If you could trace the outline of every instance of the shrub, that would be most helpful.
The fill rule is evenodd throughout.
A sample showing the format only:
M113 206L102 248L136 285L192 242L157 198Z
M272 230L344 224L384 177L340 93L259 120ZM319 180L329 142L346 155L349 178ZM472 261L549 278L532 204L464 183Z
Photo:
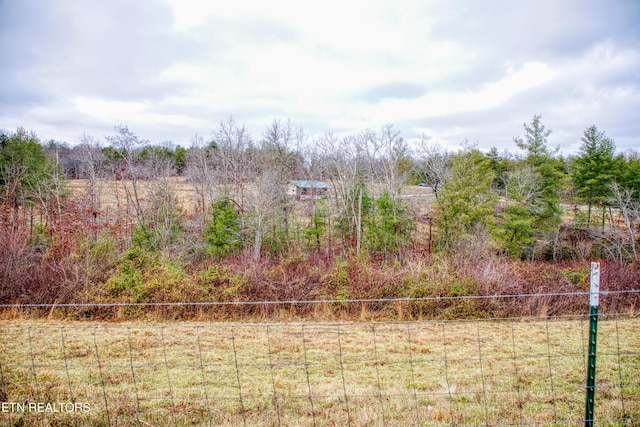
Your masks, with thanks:
M198 273L196 277L196 284L199 290L201 297L208 297L216 301L232 301L239 300L248 282L247 277L243 274L234 272L230 267L217 264L210 266L205 270Z
M567 280L574 286L580 289L589 289L590 285L590 266L585 263L581 263L581 265L574 267L568 267L562 270L562 273Z
M158 261L155 253L145 250L138 246L134 246L126 251L116 265L116 273L107 280L105 288L109 296L116 297L120 296L124 293L127 293L129 297L135 299L136 289L143 284L143 272L157 265Z
M132 242L132 246L141 248L141 249L149 251L157 251L169 245L179 242L182 235L182 229L177 222L173 222L167 227L162 224L138 224L133 231Z
M229 254L233 252L240 247L241 242L240 237L240 227L239 216L233 203L228 198L224 198L213 203L212 207L211 220L206 227L204 238L208 245L208 251L211 256L221 256Z
M170 262L166 262L155 266L143 274L141 282L134 289L134 298L135 302L186 302L195 301L199 298L198 289L191 277L187 275L183 269L177 264Z
M86 239L83 235L78 237L79 243L77 252L74 255L74 260L83 264L85 276L89 284L106 282L115 271L119 256L117 244L111 235L106 231L93 240Z

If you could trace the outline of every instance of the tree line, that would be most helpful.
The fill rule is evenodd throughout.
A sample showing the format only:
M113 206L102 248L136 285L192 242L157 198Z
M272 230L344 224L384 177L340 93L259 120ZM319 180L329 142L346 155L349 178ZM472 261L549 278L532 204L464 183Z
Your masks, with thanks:
M585 128L578 152L566 157L550 145L552 135L537 114L513 140L517 153L492 149L485 153L467 142L461 150L451 151L432 143L427 136L410 144L392 124L344 136L328 133L311 140L287 121L274 120L257 139L232 118L221 121L209 136L194 135L187 149L168 142L153 145L122 124L103 139L83 134L74 146L52 141L41 141L35 133L20 129L0 133L0 198L3 251L3 298L17 298L29 284L29 260L56 260L50 265L67 279L73 272L85 282L111 282L113 289L126 289L130 280L147 260L161 258L193 266L241 257L255 263L267 258L280 259L300 253L330 257L364 257L374 261L397 262L431 252L477 259L490 256L524 260L561 260L607 258L624 263L636 261L640 205L640 154L635 151L617 153L614 141L594 125ZM330 189L324 197L301 202L286 194L287 183L294 179L325 181ZM177 192L175 176L183 177L197 197L193 207L186 209ZM85 181L81 191L71 191L71 181L81 178ZM125 281L114 285L116 275Z

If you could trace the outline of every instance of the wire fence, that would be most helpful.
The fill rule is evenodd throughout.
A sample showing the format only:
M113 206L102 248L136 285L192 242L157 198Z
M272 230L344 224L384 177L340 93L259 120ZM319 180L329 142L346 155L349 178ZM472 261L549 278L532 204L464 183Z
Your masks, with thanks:
M57 425L162 426L169 425L358 426L573 425L585 423L585 389L589 336L588 293L570 295L584 300L585 314L554 314L543 310L536 315L493 318L433 319L366 321L227 322L157 321L106 322L17 318L0 322L1 425ZM624 312L600 311L595 417L595 425L640 425L640 319L631 311ZM407 307L435 303L429 299L302 302L298 301L250 303L263 310L284 305L300 308L340 304L358 307L376 307L388 314L383 305ZM100 309L178 310L191 304L108 305ZM463 307L470 301L498 305L504 296L475 298L459 297L447 302ZM532 300L569 297L560 294L512 295L526 305ZM606 298L635 299L637 291L602 293L603 307L607 307ZM206 308L220 311L229 305L210 303ZM22 309L53 310L53 306L22 307ZM69 310L92 309L83 305L67 305ZM2 305L3 311L16 308Z
M148 320L214 320L223 321L238 320L281 321L305 319L310 320L350 320L354 319L376 321L385 320L462 319L485 318L540 317L585 314L585 303L589 298L590 292L549 292L547 293L483 295L437 296L414 298L341 299L246 301L181 302L99 303L19 304L0 304L0 317L4 312L7 317L42 317L66 319L137 320L144 318ZM640 302L640 289L600 291L603 298L603 313L634 313Z

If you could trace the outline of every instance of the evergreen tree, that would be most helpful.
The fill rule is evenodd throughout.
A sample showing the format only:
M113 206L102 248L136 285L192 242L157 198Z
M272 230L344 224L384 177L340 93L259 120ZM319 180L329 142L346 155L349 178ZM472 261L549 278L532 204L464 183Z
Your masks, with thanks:
M506 205L500 219L495 235L497 239L501 244L505 253L512 257L523 258L531 254L532 247L536 240L536 217L544 208L541 198L541 181L532 168L525 166L508 173L505 182L505 201Z
M33 207L39 207L42 213L46 213L48 201L54 199L58 200L62 197L59 179L61 175L61 171L56 164L49 159L44 149L35 133L20 128L14 133L0 133L0 190L1 220L5 223L12 223L14 227L18 226L19 215L20 211L26 214L27 207L30 214L30 223L33 223Z
M453 158L450 175L445 181L440 196L437 201L439 211L436 221L439 231L440 244L446 249L450 249L465 235L474 232L477 227L481 227L491 230L494 225L497 198L491 187L494 178L494 174L489 163L478 149L471 149L458 154Z
M635 151L631 151L626 154L620 154L615 157L613 169L615 181L619 186L628 190L634 199L640 201L640 152Z
M525 132L524 139L518 136L513 139L518 147L526 152L527 160L533 167L538 167L556 154L558 150L550 150L547 145L548 139L553 130L547 130L541 122L541 115L535 115L530 125L525 123L523 125Z
M369 216L367 223L366 236L366 242L370 251L384 254L385 259L392 255L398 255L401 249L410 239L413 224L408 210L401 199L393 199L388 191L384 191L382 195L376 199L373 205L373 211Z
M599 131L594 124L586 129L582 138L579 155L573 160L572 177L579 197L588 204L587 226L590 226L592 206L595 202L603 205L609 196L611 184L615 174L614 161L615 143L605 136L604 132Z
M240 223L237 211L232 201L226 198L214 202L212 206L211 221L209 222L205 231L205 239L208 245L209 253L214 256L219 256L229 254L241 245L240 234Z
M550 234L557 236L559 226L561 222L562 207L561 206L562 194L565 190L567 185L567 174L565 162L561 157L557 156L558 149L549 149L547 140L552 130L547 130L540 120L541 116L535 115L530 125L524 123L525 133L524 138L515 136L514 141L518 147L526 152L523 164L533 169L536 178L540 183L540 208L535 210L533 225L537 239L541 239ZM554 259L556 248L554 243ZM557 238L552 239L556 242Z
M494 181L492 185L495 189L499 190L501 194L505 191L505 180L509 171L512 167L511 162L506 153L501 155L496 147L492 147L486 155L487 161L489 162L490 166L494 173Z
M329 220L329 208L325 199L320 199L315 201L311 223L310 227L305 230L305 234L309 240L310 243L319 253L321 248L321 241L327 230L327 224Z

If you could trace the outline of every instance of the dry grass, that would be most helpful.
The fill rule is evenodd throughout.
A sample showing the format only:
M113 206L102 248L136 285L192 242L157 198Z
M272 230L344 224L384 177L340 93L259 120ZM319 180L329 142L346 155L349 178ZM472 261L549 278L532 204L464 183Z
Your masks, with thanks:
M112 211L119 206L124 211L128 194L133 194L131 180L99 180L100 203L105 211ZM175 176L168 179L173 194L178 199L178 205L185 213L193 213L200 198L194 188L188 181L186 177ZM433 191L429 188L414 186L404 186L403 194L409 204L420 214L424 214L428 212L434 199ZM73 194L77 196L85 192L89 184L89 180L85 179L68 180L68 185ZM140 194L141 199L148 199L155 185L154 181L146 180L139 180ZM309 201L298 201L298 206L307 206ZM382 192L375 185L371 187L374 193Z
M126 212L127 198L133 198L133 188L130 180L100 180L98 183L98 192L100 196L100 201L104 214L117 214L118 209L122 215ZM187 213L193 213L197 204L198 196L195 191L193 186L188 182L186 177L169 177L169 183L170 187L178 202L178 207ZM150 180L140 180L138 183L140 193L139 197L144 201L150 198L153 191L157 183ZM68 180L68 185L73 195L78 196L85 192L89 184L89 180L85 179Z
M15 320L1 323L0 356L3 402L82 402L91 405L88 413L1 413L1 425L212 425L317 426L528 424L575 424L584 418L584 395L587 321L583 319L536 319L528 321L456 321L265 324L215 323L100 324L93 322L56 322ZM600 320L596 405L598 425L622 425L626 417L632 425L640 424L640 387L636 378L640 369L640 341L637 334L640 318Z

